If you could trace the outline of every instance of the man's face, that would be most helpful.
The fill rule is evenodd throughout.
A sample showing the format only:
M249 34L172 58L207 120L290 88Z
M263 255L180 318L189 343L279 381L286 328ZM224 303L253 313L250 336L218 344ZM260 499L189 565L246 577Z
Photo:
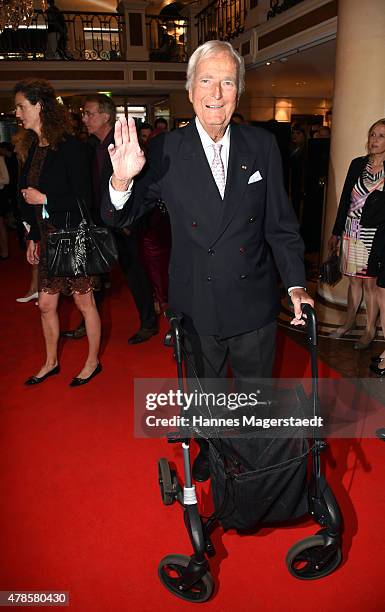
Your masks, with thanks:
M303 144L305 139L304 133L298 130L293 130L292 132L291 139L294 144L298 146Z
M160 122L156 125L156 129L160 132L166 132L167 130L167 124L162 122Z
M83 121L86 127L89 134L93 134L101 140L103 140L110 130L111 128L109 121L110 118L108 114L103 112L100 112L98 102L86 102L83 111Z
M200 122L205 130L213 140L219 140L223 135L234 111L237 103L237 67L234 59L227 52L220 52L202 59L198 62L192 86L189 91L189 99Z
M147 141L151 133L151 129L149 128L141 128L140 130L139 137L140 141L144 144L148 142Z

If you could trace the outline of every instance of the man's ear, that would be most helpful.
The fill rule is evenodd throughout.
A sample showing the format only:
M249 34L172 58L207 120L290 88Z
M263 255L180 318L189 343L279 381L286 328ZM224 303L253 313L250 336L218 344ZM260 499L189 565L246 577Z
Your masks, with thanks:
M192 103L193 102L192 97L192 88L189 88L188 93L189 97L189 101Z

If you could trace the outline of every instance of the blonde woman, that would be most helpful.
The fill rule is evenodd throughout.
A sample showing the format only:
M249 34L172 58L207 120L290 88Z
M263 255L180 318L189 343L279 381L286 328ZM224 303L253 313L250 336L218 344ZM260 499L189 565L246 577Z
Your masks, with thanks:
M342 193L335 223L329 245L330 249L335 249L339 244L342 251L342 272L349 278L349 283L347 317L344 324L329 336L335 338L340 338L355 326L356 315L361 302L363 292L366 306L366 328L360 340L354 345L354 349L365 349L369 347L375 336L379 306L377 300L376 277L368 271L368 263L373 241L377 228L363 227L360 222L362 213L367 197L375 190L383 190L384 186L385 166L385 118L377 120L369 129L367 144L368 155L356 158L351 162L347 175Z

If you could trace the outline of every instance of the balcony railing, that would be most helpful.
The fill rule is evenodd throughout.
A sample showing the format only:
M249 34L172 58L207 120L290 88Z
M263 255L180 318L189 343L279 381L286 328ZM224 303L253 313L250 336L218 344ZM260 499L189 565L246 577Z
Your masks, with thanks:
M109 61L114 60L125 60L126 40L125 36L126 28L124 15L115 13L70 12L62 11L68 32L64 40L59 41L57 57L52 57L47 53L48 31L47 15L41 11L35 11L31 25L27 27L21 27L15 31L9 28L5 29L0 36L0 59L13 60L48 60L52 59ZM150 61L162 61L183 62L187 61L188 20L182 17L158 16L146 15L147 40Z
M125 35L124 16L116 13L68 12L62 11L67 28L67 36L61 42L61 56L54 59L88 60L109 60L124 59L125 47L124 39ZM5 29L0 36L0 59L15 60L26 60L31 59L38 60L53 59L47 56L47 50L48 26L46 14L40 11L35 11L30 27L21 27L17 30Z
M152 61L160 61L183 62L188 60L187 50L188 22L186 18L155 15L146 15L147 41L149 49L149 59Z
M198 42L201 44L209 40L216 39L228 41L243 32L247 13L246 6L246 0L215 0L196 16L198 32Z
M267 20L289 9L303 1L304 0L270 0L270 9L267 14Z

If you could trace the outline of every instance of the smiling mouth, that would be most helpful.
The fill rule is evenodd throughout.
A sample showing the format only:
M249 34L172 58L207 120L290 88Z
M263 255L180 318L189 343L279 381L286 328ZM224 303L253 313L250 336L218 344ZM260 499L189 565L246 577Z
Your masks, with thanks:
M219 109L223 108L223 105L206 105L206 108L213 109Z

